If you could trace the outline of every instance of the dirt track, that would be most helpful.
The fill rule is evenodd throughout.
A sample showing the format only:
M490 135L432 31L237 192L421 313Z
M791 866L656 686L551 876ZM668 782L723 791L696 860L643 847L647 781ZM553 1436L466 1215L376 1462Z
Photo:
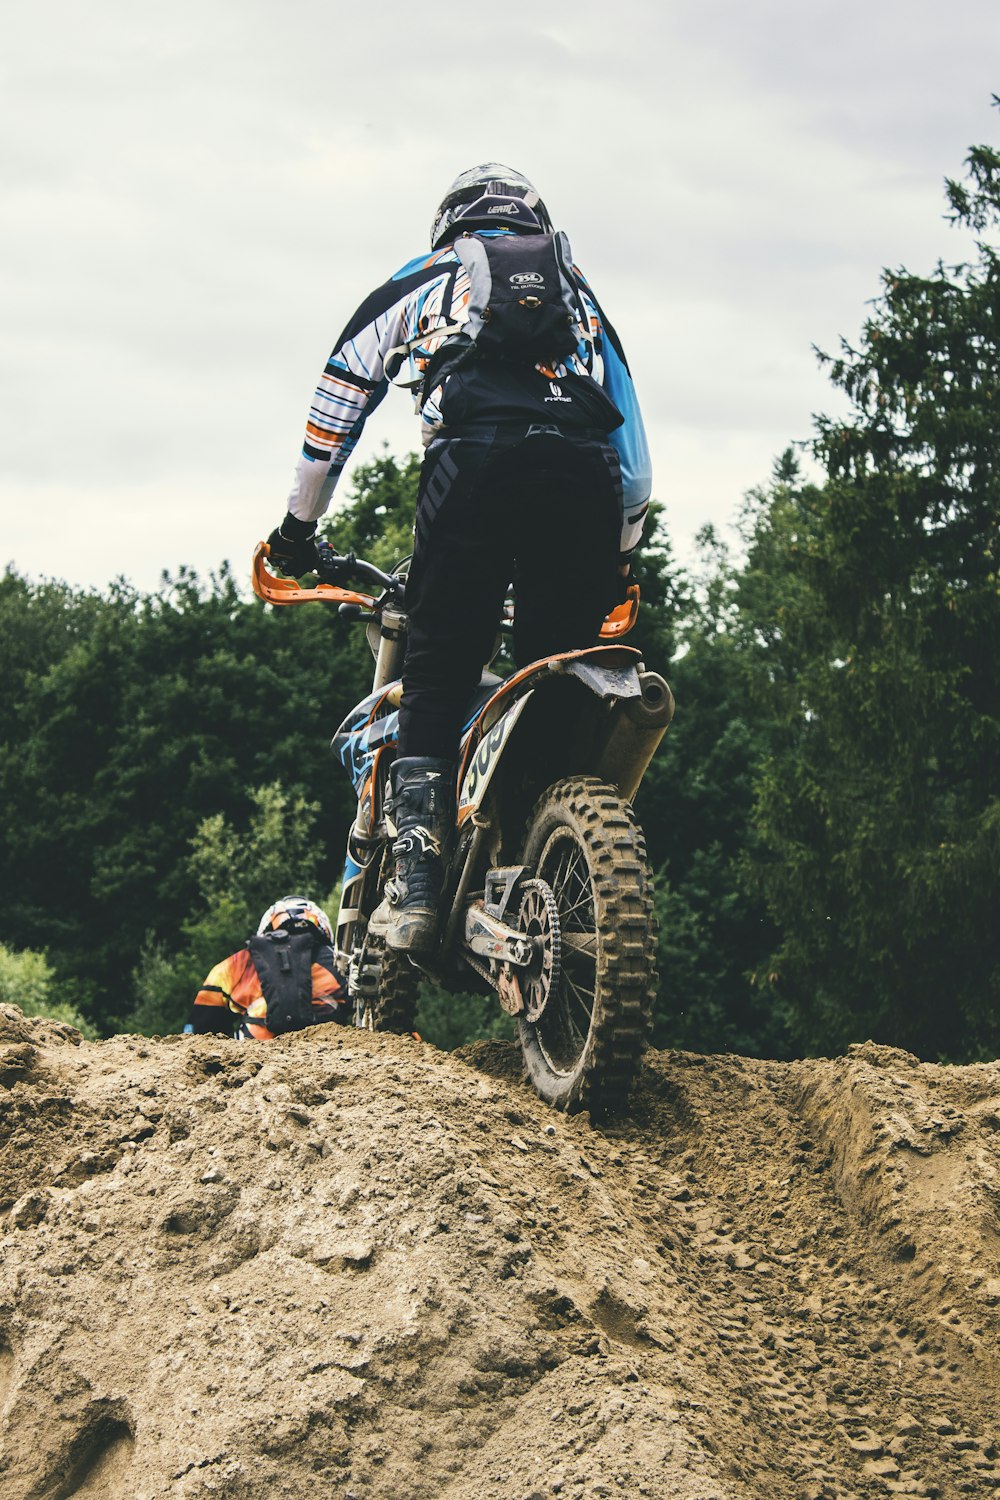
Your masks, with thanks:
M1000 1065L940 1068L868 1044L841 1060L788 1064L651 1052L628 1122L606 1131L549 1113L520 1082L513 1050L491 1043L450 1058L414 1041L324 1028L260 1047L189 1038L80 1044L71 1031L0 1007L0 1494L7 1500L158 1500L168 1497L499 1500L643 1495L673 1500L915 1495L948 1497L1000 1493Z

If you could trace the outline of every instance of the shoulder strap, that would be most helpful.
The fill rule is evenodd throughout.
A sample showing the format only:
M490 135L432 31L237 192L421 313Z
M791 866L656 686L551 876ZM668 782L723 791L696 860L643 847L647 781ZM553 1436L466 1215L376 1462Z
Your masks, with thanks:
M469 275L470 287L468 309L468 322L463 331L474 341L481 331L492 294L492 275L486 245L480 237L468 234L455 241L453 248Z
M391 368L390 383L399 388L413 391L424 383L424 372L414 368L412 357L414 351L428 343L431 339L450 338L464 331L464 325L449 321L417 335L393 347L385 356L385 366L387 373ZM405 365L407 372L405 378L402 372Z
M573 256L568 237L562 230L553 235L554 250L561 274L563 299L567 312L579 326L583 338L589 343L593 343L594 336L590 326L581 288L574 272Z

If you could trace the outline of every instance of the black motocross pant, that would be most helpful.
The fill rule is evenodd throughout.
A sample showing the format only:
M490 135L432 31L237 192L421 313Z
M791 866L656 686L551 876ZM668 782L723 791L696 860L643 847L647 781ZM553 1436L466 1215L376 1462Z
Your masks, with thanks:
M414 556L406 587L409 633L404 669L398 755L455 759L465 710L492 650L508 586L515 588L514 656L519 667L545 655L595 645L604 618L621 596L618 570L621 517L621 478L617 451L607 441L568 436L551 427L514 434L486 427L473 435L438 438L428 448L421 471Z

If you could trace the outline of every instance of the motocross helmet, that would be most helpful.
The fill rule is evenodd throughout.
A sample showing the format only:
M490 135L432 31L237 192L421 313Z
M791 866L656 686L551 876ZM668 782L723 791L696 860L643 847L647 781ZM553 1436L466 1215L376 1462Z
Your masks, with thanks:
M292 933L308 932L312 929L318 930L328 944L333 942L333 929L329 918L319 906L303 896L291 895L278 899L262 916L257 932L258 937L281 929Z
M436 250L463 229L494 228L506 225L520 232L551 233L553 228L547 209L531 182L520 172L498 163L487 163L466 170L454 180L436 211L431 228L431 249Z

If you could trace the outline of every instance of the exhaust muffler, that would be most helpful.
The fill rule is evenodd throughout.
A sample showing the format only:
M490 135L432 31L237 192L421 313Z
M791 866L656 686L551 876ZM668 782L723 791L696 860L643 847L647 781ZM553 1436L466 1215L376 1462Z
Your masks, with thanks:
M675 701L667 682L657 673L640 669L639 678L642 696L620 701L613 712L609 732L598 758L597 773L602 779L617 787L628 801L633 799L648 766L674 715Z

